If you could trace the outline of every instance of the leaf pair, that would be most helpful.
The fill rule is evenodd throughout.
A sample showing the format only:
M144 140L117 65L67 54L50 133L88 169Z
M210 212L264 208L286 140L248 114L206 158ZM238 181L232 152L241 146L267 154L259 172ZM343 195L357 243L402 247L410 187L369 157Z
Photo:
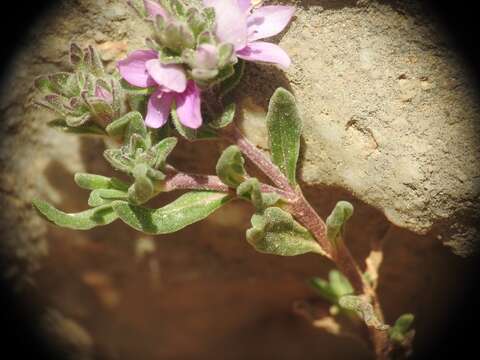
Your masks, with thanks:
M340 298L346 295L350 295L354 293L354 289L349 281L342 273L337 270L330 270L329 277L328 281L321 278L315 277L310 280L310 284L315 291L326 300L334 305L338 305Z
M116 200L104 205L78 213L69 214L58 210L46 202L39 200L34 200L33 205L41 215L53 223L59 226L77 230L88 230L98 226L107 225L120 218L126 224L139 231L150 234L169 234L180 230L187 226L204 219L225 204L231 199L227 194L205 191L186 193L171 203L159 209L151 209L130 204L125 201Z

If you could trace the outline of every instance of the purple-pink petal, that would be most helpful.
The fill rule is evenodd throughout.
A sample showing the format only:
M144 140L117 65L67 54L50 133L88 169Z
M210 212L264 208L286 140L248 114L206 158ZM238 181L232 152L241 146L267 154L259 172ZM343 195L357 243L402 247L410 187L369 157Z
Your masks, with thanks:
M246 13L250 8L251 6L251 0L237 0L237 2L241 10Z
M183 125L189 128L196 129L202 125L201 104L200 90L197 86L194 81L190 80L188 84L187 88L185 92L181 94L176 94L175 98L176 102L176 109L179 120Z
M288 25L295 11L294 6L277 6L273 5L271 6L263 6L253 12L247 19L248 35L248 40L249 42L273 36L279 33Z
M146 125L151 128L159 128L163 126L167 121L169 117L170 112L172 103L174 97L173 93L165 93L160 90L156 90L150 97L148 103L147 112L145 120Z
M157 84L162 86L173 91L181 93L181 92L185 91L187 84L187 80L185 72L182 66L175 64L162 64L158 59L154 59L146 62L146 67L149 75L154 79Z
M275 64L285 69L292 63L287 53L281 48L277 45L271 43L258 41L250 43L243 49L235 53L240 58L250 61L257 61Z
M232 44L236 50L244 48L247 43L247 13L241 9L237 1L238 0L204 0L205 6L214 7L216 18L216 34L220 41L223 42Z
M156 84L152 77L148 74L146 66L146 62L150 60L158 58L157 52L153 50L138 50L133 52L125 59L118 62L117 65L119 71L121 75L126 81L132 85L144 88L153 86Z
M161 7L156 1L150 0L144 0L144 6L147 13L148 17L155 19L157 15L165 18L168 18L168 14L166 10Z
M95 90L95 96L104 100L108 103L112 103L113 99L113 97L112 93L103 87L98 85L96 85Z

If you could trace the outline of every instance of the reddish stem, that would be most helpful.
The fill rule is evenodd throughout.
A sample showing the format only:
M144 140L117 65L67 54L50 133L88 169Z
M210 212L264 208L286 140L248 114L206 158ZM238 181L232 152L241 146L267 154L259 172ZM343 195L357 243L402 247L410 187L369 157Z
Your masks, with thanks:
M290 194L295 199L291 204L290 209L296 219L303 225L310 230L316 239L325 251L330 259L335 262L340 271L349 279L357 294L365 294L371 299L378 318L383 321L383 316L376 292L364 279L361 270L342 240L334 247L327 238L326 233L326 224L313 208L303 195L299 187L293 187L289 184L288 180L276 165L275 165L253 144L247 139L243 135L236 126L232 126L224 132L224 136L233 143L237 145L250 161L256 165L276 186ZM386 331L380 331L372 327L368 327L374 350L378 360L384 360L388 359L388 354L390 350L388 337Z

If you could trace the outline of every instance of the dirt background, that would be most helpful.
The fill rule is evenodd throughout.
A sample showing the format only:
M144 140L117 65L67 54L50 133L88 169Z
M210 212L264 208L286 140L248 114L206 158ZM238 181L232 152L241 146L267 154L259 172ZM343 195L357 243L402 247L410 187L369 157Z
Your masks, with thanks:
M279 258L255 253L243 239L251 211L245 204L233 203L207 220L173 235L151 238L139 235L120 223L86 232L66 231L46 224L31 210L31 198L46 198L64 210L77 211L86 208L87 192L77 188L72 179L76 171L112 174L100 155L104 147L101 141L62 135L44 126L52 116L32 106L32 79L38 75L66 69L66 54L70 40L97 45L109 70L128 51L141 47L148 30L121 0L65 0L33 28L2 89L0 107L2 141L0 151L1 257L6 260L3 275L15 285L21 298L36 309L42 327L55 346L72 359L321 359L369 359L369 353L356 342L327 335L292 312L293 301L316 298L305 282L310 276L325 276L332 264L310 255L293 258ZM306 193L321 215L326 217L337 200L347 199L355 204L355 214L348 232L348 242L362 266L372 241L383 239L385 260L380 272L380 293L388 323L404 312L416 313L417 350L434 342L465 290L457 279L467 279L470 261L456 255L468 256L475 249L477 232L473 225L478 215L479 144L476 135L479 114L478 103L470 75L428 10L409 2L299 0L297 16L285 33L276 38L292 57L293 65L286 73L260 65L248 65L245 82L234 96L243 109L246 134L260 147L268 149L261 115L273 90L280 84L296 93L305 123L300 175ZM182 144L173 154L173 163L180 168L211 173L224 143Z

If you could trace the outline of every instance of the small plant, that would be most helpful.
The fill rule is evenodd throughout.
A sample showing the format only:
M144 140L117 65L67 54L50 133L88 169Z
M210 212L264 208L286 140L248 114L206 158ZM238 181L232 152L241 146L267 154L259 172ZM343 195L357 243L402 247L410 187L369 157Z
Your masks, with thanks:
M263 5L263 1L237 0L158 0L133 1L129 3L145 21L151 25L152 35L146 42L150 48L134 51L118 63L118 73L107 74L96 51L90 47L83 49L73 43L70 49L71 73L59 73L41 77L34 82L41 95L37 103L55 112L59 117L49 125L70 133L114 139L107 144L117 144L104 151L104 158L129 181L95 174L76 173L75 182L79 187L89 190L88 209L78 213L68 214L39 199L32 202L41 215L56 225L77 230L86 230L120 221L145 234L159 235L173 233L204 219L230 201L245 201L251 203L254 212L245 238L258 252L282 256L296 256L311 252L331 260L340 269L331 272L328 281L317 278L311 280L312 285L324 299L331 304L330 313L336 316L346 315L353 321L363 320L369 331L372 348L378 359L386 359L400 348L409 351L414 332L410 328L414 315L402 315L392 327L385 324L374 284L360 270L344 242L345 224L353 213L353 205L340 200L325 222L316 212L304 196L297 180L296 169L299 156L302 123L293 94L282 88L277 89L271 98L266 118L270 147L269 157L245 138L235 124L235 103L219 104L215 112L201 103L208 98L222 99L241 81L245 61L258 61L286 68L291 64L288 55L277 45L259 40L278 34L289 24L295 9L289 6ZM192 174L169 165L168 157L177 144L178 136L193 141L222 138L231 143L217 160L216 175ZM152 208L147 205L151 199L176 190L188 190L174 201L160 208ZM244 166L247 159L270 179L271 184L265 184L249 174Z

